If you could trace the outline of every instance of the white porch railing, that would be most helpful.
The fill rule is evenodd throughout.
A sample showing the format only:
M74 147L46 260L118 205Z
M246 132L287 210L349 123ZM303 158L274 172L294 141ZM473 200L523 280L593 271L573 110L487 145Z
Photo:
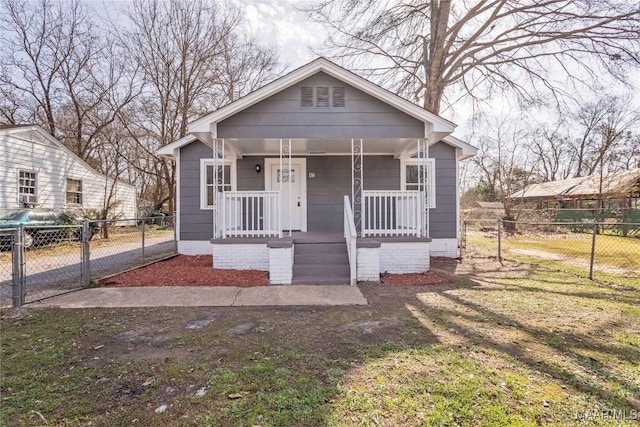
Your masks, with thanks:
M420 236L422 231L422 218L421 214L424 210L420 191L392 191L364 190L363 194L362 219L362 237L373 236Z
M280 193L276 191L239 191L218 193L218 223L220 227L222 238L231 237L252 237L281 236L280 215Z
M349 261L350 269L350 284L355 286L357 277L357 234L355 226L353 214L349 198L346 194L344 197L344 236L346 241Z

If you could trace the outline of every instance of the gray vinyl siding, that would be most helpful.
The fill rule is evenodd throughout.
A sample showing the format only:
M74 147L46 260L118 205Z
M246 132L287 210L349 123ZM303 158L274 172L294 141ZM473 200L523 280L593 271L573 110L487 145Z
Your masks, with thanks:
M307 173L315 173L315 178L307 178L307 221L308 231L342 232L343 224L343 195L351 195L351 156L308 156L307 161ZM200 205L200 158L211 158L211 149L201 142L197 141L182 147L180 157L180 209L181 217L180 240L209 240L213 232L211 210L201 210ZM430 211L430 238L456 238L456 153L455 148L441 142L430 147L430 157L435 158L436 174L436 207ZM364 181L364 190L400 190L400 161L390 156L365 156L363 161ZM264 158L251 156L238 160L236 164L238 191L264 191ZM261 165L261 173L257 174L255 170L256 164Z
M179 240L209 240L213 235L213 210L202 210L200 207L200 159L205 158L212 158L212 149L199 141L196 141L181 148L180 156L180 230Z
M307 179L307 219L308 231L343 232L343 205L344 195L351 197L351 169L351 156L318 156L307 158L307 173L315 173L315 178ZM400 186L400 161L390 156L365 156L363 160L364 190L398 190Z
M307 156L307 173L315 172L315 178L307 178L307 199L308 231L320 231L343 232L343 195L351 195L351 158L347 156ZM194 142L182 148L180 156L180 240L208 240L213 236L212 211L200 209L200 158L211 158L211 149L200 142ZM364 189L395 190L400 189L400 162L391 156L365 156L363 163L364 179ZM264 157L246 157L237 161L237 191L264 191ZM256 164L260 164L262 170L259 176L255 170Z
M236 164L237 172L237 191L264 191L265 187L265 179L264 175L265 171L264 158L260 157L249 156L238 160ZM259 164L261 168L261 174L256 174L256 165Z
M364 138L424 138L424 123L392 107L387 104L324 73L320 72L313 76L274 95L218 123L217 134L219 138L349 138L353 137ZM300 108L300 86L340 86L345 87L346 107L310 108Z
M454 147L442 142L438 142L429 148L429 157L435 158L436 192L436 208L430 210L430 238L457 238L456 213L456 187L457 183L456 174L456 151Z
M307 161L307 173L314 173L316 178L307 178L307 221L308 231L342 232L343 224L343 195L351 195L351 158L347 156L308 156ZM200 210L200 158L211 158L211 149L201 142L195 142L182 148L180 156L180 209L181 217L180 240L209 240L212 235L212 210ZM430 157L435 158L436 172L436 207L430 211L430 238L456 238L456 169L455 148L441 142L430 147ZM400 161L390 156L365 156L363 161L364 181L364 190L400 190ZM264 157L246 157L237 161L237 191L264 191ZM258 175L255 170L256 164L260 164L262 172Z

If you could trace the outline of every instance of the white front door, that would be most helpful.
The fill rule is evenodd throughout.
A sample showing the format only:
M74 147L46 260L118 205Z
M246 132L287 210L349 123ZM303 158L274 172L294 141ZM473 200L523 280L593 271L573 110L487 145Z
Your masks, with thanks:
M266 159L266 167L268 171L269 180L267 188L268 191L281 191L281 226L283 230L300 231L306 231L306 159L297 159L292 159L290 166L288 159L282 162L281 168L279 159Z

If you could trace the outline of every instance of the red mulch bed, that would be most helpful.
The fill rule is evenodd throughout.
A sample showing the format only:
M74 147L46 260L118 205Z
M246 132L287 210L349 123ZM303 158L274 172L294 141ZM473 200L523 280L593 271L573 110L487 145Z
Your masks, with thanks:
M212 268L213 263L212 256L201 255L193 256L178 255L169 259L157 262L144 267L131 270L99 281L98 285L104 287L128 287L151 286L227 286L248 287L268 285L268 272L253 270L243 270L245 271L217 269Z
M178 255L169 259L161 261L107 278L98 281L98 286L105 287L175 286L227 286L248 287L269 285L268 272L254 270L228 270L211 268L213 264L212 256L203 255L197 256ZM433 271L423 273L401 274L384 274L381 279L382 283L394 286L418 286L433 285L451 282L451 278L445 274Z
M393 274L385 273L381 279L382 283L394 286L416 286L435 285L445 283L450 283L451 279L447 275L433 271L429 271L424 273L398 274Z

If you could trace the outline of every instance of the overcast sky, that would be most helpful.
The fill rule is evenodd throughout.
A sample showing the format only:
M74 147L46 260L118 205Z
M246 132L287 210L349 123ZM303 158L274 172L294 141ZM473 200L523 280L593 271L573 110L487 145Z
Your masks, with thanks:
M233 0L243 10L247 19L246 25L249 32L259 41L268 45L276 46L280 51L280 60L292 69L303 65L316 57L310 49L314 46L321 46L324 39L324 34L326 30L319 25L309 21L305 13L299 11L299 7L310 3L305 0Z

